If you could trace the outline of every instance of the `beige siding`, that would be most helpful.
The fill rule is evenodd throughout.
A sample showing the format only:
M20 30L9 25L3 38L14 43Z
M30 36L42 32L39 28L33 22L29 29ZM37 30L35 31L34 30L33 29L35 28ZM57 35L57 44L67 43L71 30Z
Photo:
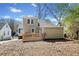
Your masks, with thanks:
M27 33L23 35L23 41L34 41L43 40L43 34L36 33L32 33L30 34L31 33Z
M40 35L38 35L39 34L38 19L36 17L28 17L26 16L23 18L23 31L25 32L23 33L23 41L35 41L35 40L42 40L42 37ZM31 21L30 24L27 23L27 20L30 19L30 20L33 20L33 24L31 24ZM34 33L32 33L32 29L34 29ZM34 36L35 35L35 36ZM38 35L38 36L37 36Z
M63 31L63 27L46 27L45 26L44 31L46 35L45 37L46 39L51 38L49 39L56 38L64 38Z
M24 30L23 37L23 41L34 41L46 39L59 38L63 38L64 37L63 32L63 27L52 27L52 24L46 22L45 24L45 21L42 25L40 22L41 26L39 28L38 23L38 18L32 17L26 17L26 15L23 19L23 32ZM29 19L33 20L34 23L32 24L28 24L27 21ZM30 31L33 29L35 29L35 32L33 33Z
M23 27L24 33L29 32L27 33L31 33L31 30L32 28L35 29L35 33L38 33L39 29L38 31L38 19L34 17L24 17L23 20ZM33 22L35 23L31 24L27 24L27 19L33 19Z

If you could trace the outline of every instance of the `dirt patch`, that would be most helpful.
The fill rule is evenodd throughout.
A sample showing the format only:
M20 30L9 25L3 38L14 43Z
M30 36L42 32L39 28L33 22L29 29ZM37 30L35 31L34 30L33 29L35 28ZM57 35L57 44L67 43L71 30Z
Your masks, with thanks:
M56 42L58 41L52 42L43 41L29 42L24 42L23 44L22 40L17 40L13 41L5 43L0 44L0 55L3 56L63 56L61 55L66 56L79 56L79 44L75 43L72 41L68 41L64 42L62 41Z

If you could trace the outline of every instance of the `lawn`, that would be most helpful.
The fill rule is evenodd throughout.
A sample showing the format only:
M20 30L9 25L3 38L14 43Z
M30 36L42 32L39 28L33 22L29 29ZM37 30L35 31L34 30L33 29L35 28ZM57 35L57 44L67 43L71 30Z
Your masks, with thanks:
M48 41L43 41L29 42L24 42L23 44L22 40L16 40L10 41L9 39L9 42L6 42L0 43L0 56L63 56L61 55L66 56L73 56L74 54L74 56L78 55L79 57L79 45L77 41L77 44L75 40L75 42L73 41L61 41L63 40L55 41L50 41L46 40Z

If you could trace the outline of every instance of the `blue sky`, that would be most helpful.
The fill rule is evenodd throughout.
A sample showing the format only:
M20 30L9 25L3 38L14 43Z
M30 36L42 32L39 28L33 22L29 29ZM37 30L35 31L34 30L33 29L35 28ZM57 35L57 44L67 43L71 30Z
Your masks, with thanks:
M36 16L36 9L37 5L33 3L0 3L0 18L11 18L17 20L22 20L22 17L25 16ZM53 20L55 24L56 20L55 19L51 19L52 22ZM49 18L50 18L50 17L49 16Z
M19 18L23 16L32 16L30 15L35 16L36 14L35 9L36 11L36 9L34 4L26 4L22 3L24 4L20 3L22 4L9 3L0 3L0 17L9 18L9 17L14 18L14 19Z

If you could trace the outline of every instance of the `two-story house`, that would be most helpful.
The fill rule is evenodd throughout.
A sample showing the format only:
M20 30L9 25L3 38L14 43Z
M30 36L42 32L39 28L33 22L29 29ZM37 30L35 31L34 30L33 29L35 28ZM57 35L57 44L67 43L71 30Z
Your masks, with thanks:
M44 20L40 20L37 17L28 17L28 16L23 17L23 33L24 33L24 37L23 37L23 40L25 40L26 41L27 40L27 41L33 41L35 39L35 40L42 40L42 39L64 38L64 35L63 35L64 33L63 33L63 27L60 27L60 26L54 26L52 23ZM30 35L26 35L28 32ZM36 39L37 38L37 35L39 39ZM35 35L32 34L35 33ZM36 36L36 38L35 37ZM26 36L25 35L26 35ZM29 38L28 37L29 37ZM40 38L39 37L40 37ZM33 39L34 38L34 39ZM30 40L31 39L31 40Z

